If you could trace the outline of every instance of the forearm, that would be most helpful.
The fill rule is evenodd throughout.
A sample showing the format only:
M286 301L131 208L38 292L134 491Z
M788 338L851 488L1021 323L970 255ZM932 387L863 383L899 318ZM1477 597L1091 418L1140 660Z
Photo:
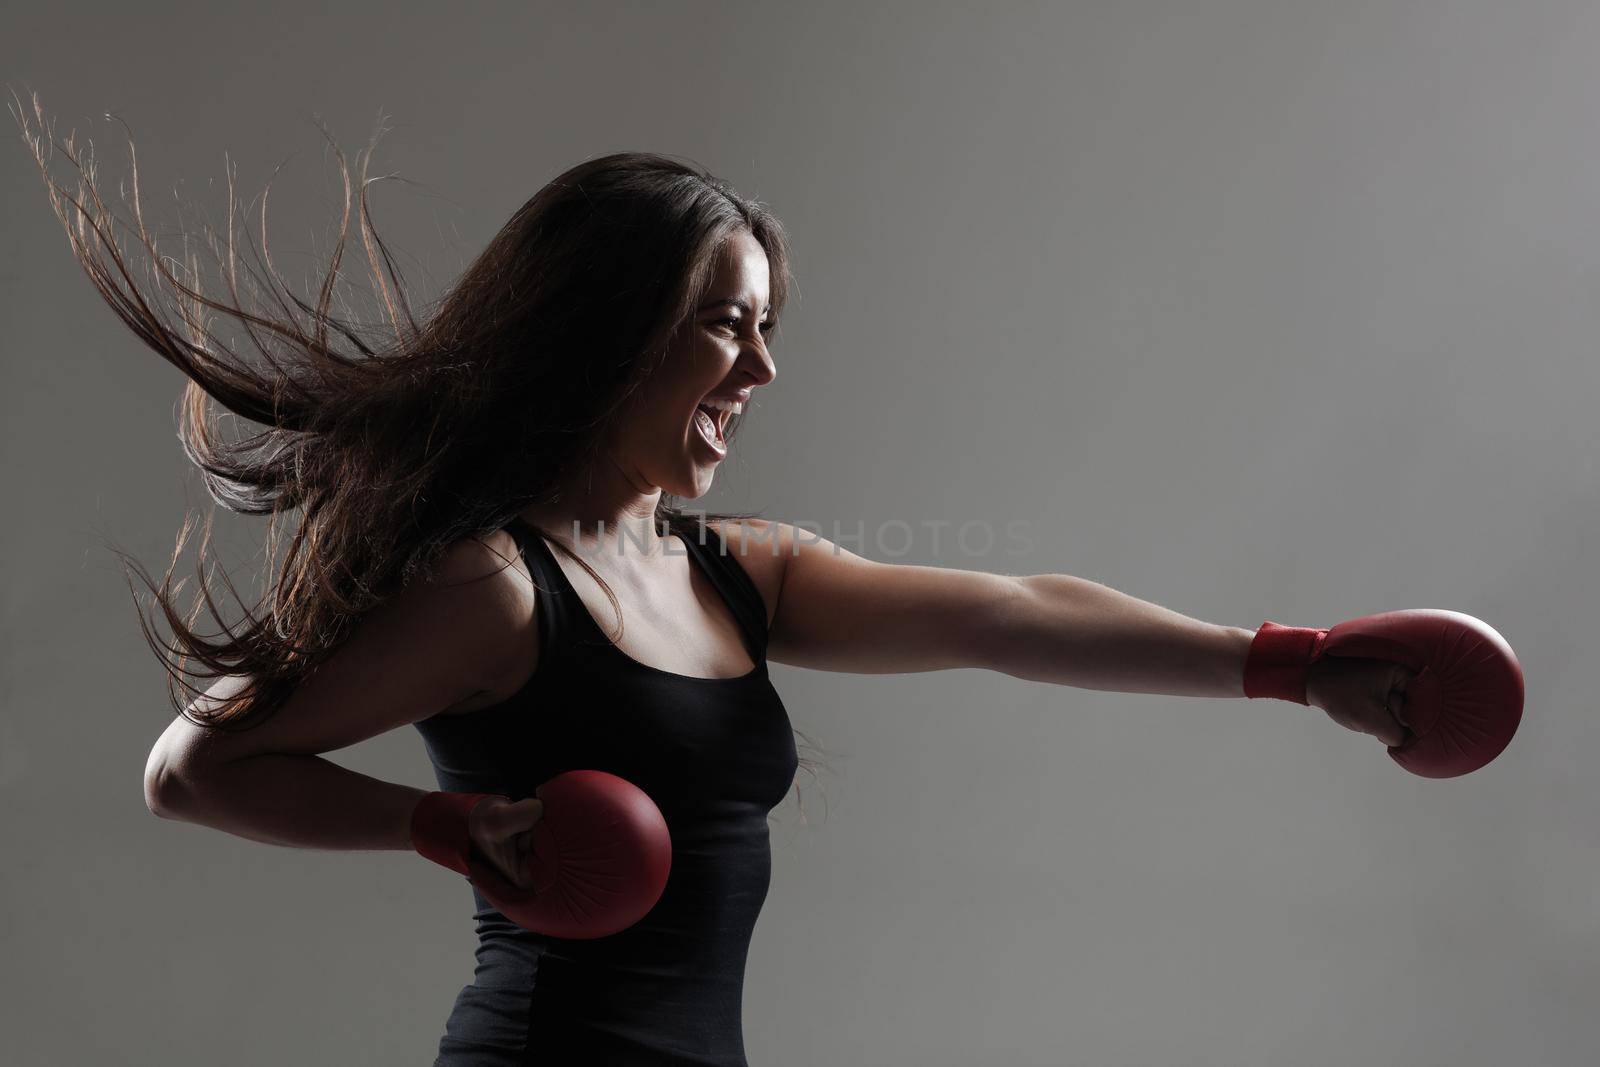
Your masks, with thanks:
M1243 669L1254 631L1200 621L1083 578L1046 573L1018 578L1024 594L1008 601L1002 614L1000 640L995 642L993 669L1019 678L1098 690L1208 697L1243 697Z
M315 755L263 754L233 760L210 767L171 772L161 792L159 812L163 817L204 825L252 840L289 847L335 850L410 850L410 814L427 791L371 778Z

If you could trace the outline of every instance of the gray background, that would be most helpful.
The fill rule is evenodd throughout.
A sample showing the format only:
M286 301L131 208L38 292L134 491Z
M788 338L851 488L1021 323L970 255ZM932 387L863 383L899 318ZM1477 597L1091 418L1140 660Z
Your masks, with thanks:
M830 773L774 813L775 880L748 961L746 1027L751 1064L1573 1064L1593 1061L1600 1039L1594 716L1581 670L1596 573L1579 549L1597 514L1594 420L1600 243L1600 7L1580 2L1254 2L1027 5L340 5L6 5L0 78L39 92L59 131L93 135L108 189L127 171L112 109L134 126L148 211L171 230L174 186L218 216L226 151L249 198L281 159L271 235L289 277L306 272L336 222L338 188L313 113L352 154L388 115L375 170L407 177L374 190L377 219L429 296L546 180L583 157L629 147L689 155L771 203L793 232L801 294L774 349L778 368L708 502L823 523L1027 522L1031 551L962 552L949 535L873 556L1017 573L1075 572L1212 622L1317 625L1397 607L1449 607L1489 619L1522 654L1528 715L1512 747L1484 772L1445 783L1407 776L1371 740L1292 704L1093 693L972 671L888 678L773 671L795 722L835 752ZM102 533L160 570L186 506L206 503L173 438L180 376L126 334L74 265L27 153L8 129L3 174L3 657L0 661L1 1039L13 1064L425 1064L473 958L469 900L459 881L405 853L321 853L274 848L149 816L139 794L145 753L167 720L160 668L146 650ZM419 738L409 728L338 754L349 767L422 787L433 784ZM245 591L259 522L218 516Z

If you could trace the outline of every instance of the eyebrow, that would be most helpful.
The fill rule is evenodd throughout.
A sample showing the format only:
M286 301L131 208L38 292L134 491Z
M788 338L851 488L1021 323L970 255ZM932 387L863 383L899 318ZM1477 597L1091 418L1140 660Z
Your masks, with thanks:
M753 314L750 303L740 298L726 298L718 300L713 300L701 306L702 311L724 306L734 307L748 315ZM766 309L766 313L771 311L770 305Z

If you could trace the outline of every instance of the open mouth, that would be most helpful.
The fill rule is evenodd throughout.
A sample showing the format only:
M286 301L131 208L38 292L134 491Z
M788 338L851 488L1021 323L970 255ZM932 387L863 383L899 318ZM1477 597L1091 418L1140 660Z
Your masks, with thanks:
M695 416L695 422L697 430L702 439L716 452L720 455L726 454L727 445L724 435L725 428L733 415L741 413L743 405L737 401L715 399L705 401L698 405Z

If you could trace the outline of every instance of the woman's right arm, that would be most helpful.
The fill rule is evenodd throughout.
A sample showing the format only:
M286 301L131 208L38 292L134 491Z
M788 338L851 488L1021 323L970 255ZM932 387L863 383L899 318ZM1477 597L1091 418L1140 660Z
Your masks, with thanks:
M383 781L344 768L319 756L469 702L490 703L513 690L512 679L526 676L529 659L537 654L532 586L511 560L517 551L509 534L499 531L480 540L466 539L450 547L431 582L417 581L363 619L341 646L264 723L243 731L208 730L178 716L154 746L145 770L145 803L158 816L209 826L245 838L289 847L349 850L409 850L411 812L428 790ZM241 677L222 678L197 703L219 701L242 687Z

